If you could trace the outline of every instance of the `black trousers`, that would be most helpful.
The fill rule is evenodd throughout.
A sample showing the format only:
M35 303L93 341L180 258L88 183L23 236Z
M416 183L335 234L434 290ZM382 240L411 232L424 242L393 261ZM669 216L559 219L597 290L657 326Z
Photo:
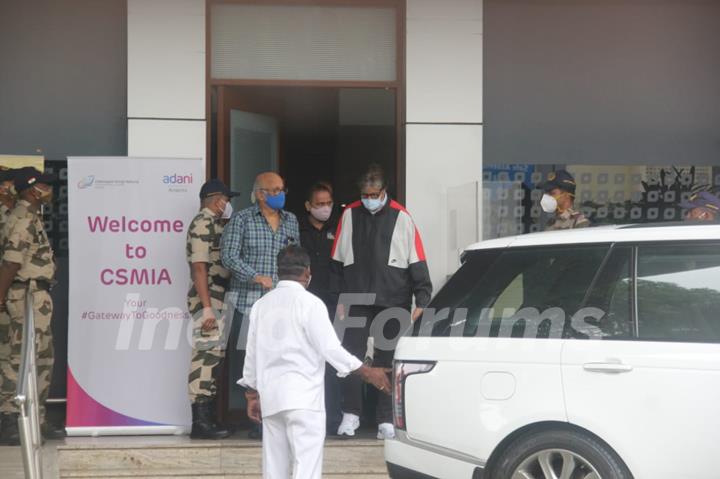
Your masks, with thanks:
M362 317L366 319L364 328L347 328L342 339L342 343L344 348L361 360L365 359L367 348L367 342L371 332L372 325L378 315L384 312L388 308L376 306L352 306L347 315L356 318ZM396 345L399 338L401 323L399 319L395 318L385 321L381 332L377 331L374 337L375 345L372 365L376 367L391 368ZM350 375L341 381L343 412L355 414L361 416L363 405L363 382L357 375ZM391 396L379 392L376 413L376 419L378 423L392 422L393 415ZM404 307L406 315L409 309ZM388 373L390 380L393 374ZM379 329L379 325L375 329Z
M329 363L325 363L325 376L324 380L325 386L325 390L326 428L328 435L335 435L342 420L342 411L340 382L337 376L337 372ZM328 310L329 317L332 323L335 318L337 303L336 296L329 294L317 294L318 297L323 300Z

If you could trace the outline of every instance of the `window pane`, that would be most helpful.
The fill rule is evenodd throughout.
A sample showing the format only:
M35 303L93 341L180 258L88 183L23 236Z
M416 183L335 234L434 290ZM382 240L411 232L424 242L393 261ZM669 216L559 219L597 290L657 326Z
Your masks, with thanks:
M524 292L524 278L523 273L519 273L498 297L493 306L493 318L501 319L503 311L516 311L522 307L525 295Z
M638 321L639 335L640 339L663 341L716 342L720 341L720 321L718 317L720 313L720 245L705 246L682 245L673 247L648 246L640 247L638 261Z
M506 250L471 283L451 281L446 287L458 287L462 294L447 295L442 299L439 294L431 306L438 309L449 308L451 318L443 323L444 329L435 329L436 335L510 337L560 337L564 335L572 317L580 307L595 276L610 246L582 246L578 247L550 247Z
M212 5L211 18L211 65L212 77L218 79L330 80L381 81L392 81L396 79L396 12L394 8L308 5L271 5L219 3Z
M632 248L627 245L614 248L597 279L585 305L587 313L581 318L584 324L573 323L573 333L576 338L607 339L628 339L632 337L632 320L630 294L631 280L631 255Z
M455 310L472 292L476 286L481 281L490 265L496 260L500 253L495 250L480 250L468 252L464 263L460 268L440 290L429 305L426 312L436 311L440 313L444 311L445 315L438 314L434 317L424 316L414 323L413 336L445 336L449 335Z

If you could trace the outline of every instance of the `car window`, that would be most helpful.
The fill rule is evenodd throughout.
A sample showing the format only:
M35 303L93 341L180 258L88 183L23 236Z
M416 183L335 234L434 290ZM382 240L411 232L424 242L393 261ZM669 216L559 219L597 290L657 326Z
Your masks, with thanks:
M426 309L426 314L414 323L412 335L417 336L436 336L449 335L452 321L454 317L453 313L455 309L472 291L484 276L487 270L502 252L498 250L479 250L468 252L462 265L452 276L439 291Z
M502 318L504 312L512 312L511 315L522 307L525 295L524 292L524 277L523 273L519 273L509 284L498 297L493 306L493 319L498 319Z
M668 246L640 246L638 252L638 270L637 291L638 313L638 335L639 339L661 341L710 342L720 342L720 245L685 245Z
M631 298L632 274L631 270L632 246L615 246L606 260L591 289L580 313L575 319L572 329L573 337L585 339L629 339L633 337L632 308Z
M443 289L451 288L455 294L438 296L431 305L435 312L444 309L450 318L436 324L432 331L434 335L458 336L523 337L562 337L572 317L581 305L609 249L609 245L577 246L506 249L490 264L486 264L483 272L477 271L473 277L460 270L462 281L456 281L461 276L455 275Z

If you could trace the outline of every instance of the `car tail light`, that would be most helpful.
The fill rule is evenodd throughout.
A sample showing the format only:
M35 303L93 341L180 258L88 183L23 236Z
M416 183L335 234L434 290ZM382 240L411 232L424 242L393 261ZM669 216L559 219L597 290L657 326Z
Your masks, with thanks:
M414 361L410 362L400 361L394 361L393 401L394 423L396 428L406 430L405 405L405 382L409 376L417 374L429 373L435 367L435 362L426 362Z

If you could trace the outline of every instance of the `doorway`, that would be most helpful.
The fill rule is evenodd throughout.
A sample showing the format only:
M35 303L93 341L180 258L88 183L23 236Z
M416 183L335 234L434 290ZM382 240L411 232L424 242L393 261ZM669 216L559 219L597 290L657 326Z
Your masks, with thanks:
M254 178L261 171L274 170L284 177L288 191L286 210L303 216L306 192L314 182L325 181L333 184L336 213L346 204L358 199L356 180L369 164L377 163L385 170L390 195L403 203L405 194L404 129L405 32L406 5L404 0L206 0L206 98L208 177L218 177L242 193L233 203L235 210L249 206ZM245 422L243 391L235 384L241 372L241 355L230 353L220 374L219 412L222 418L236 424Z
M306 214L304 206L307 191L319 180L333 185L336 215L340 213L343 206L358 199L357 179L372 162L380 165L386 173L389 194L396 198L399 190L398 167L399 140L397 114L397 90L390 88L369 88L326 86L239 86L220 85L215 90L214 141L213 150L218 153L213 175L222 179L242 195L233 199L233 208L238 210L251 205L250 196L256 174L265 171L276 171L284 178L288 190L286 209L299 217ZM221 377L220 413L232 424L246 425L243 390L234 383L242 374L242 356L230 350ZM235 338L230 337L230 344L237 344Z
M242 193L233 206L237 209L249 206L253 180L261 171L276 171L285 179L288 190L287 209L297 215L304 214L305 193L316 181L327 181L334 186L336 205L342 205L358 199L356 180L369 164L376 163L384 169L389 181L389 190L395 198L398 194L398 150L399 144L396 114L397 94L395 89L371 88L265 86L220 86L217 97L218 151L217 175Z

